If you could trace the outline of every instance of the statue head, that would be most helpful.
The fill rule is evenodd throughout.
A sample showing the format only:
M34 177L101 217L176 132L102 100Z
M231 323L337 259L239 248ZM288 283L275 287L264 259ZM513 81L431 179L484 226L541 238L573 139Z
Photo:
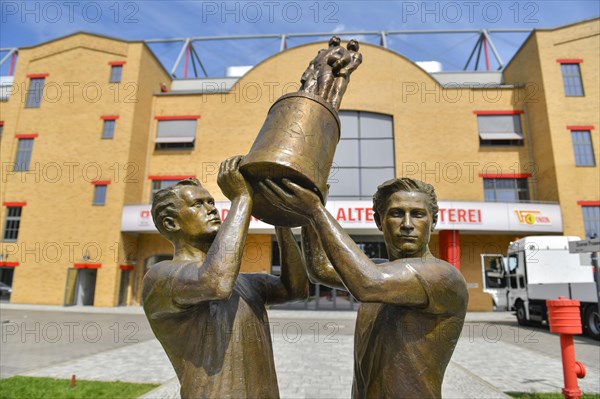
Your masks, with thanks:
M433 186L418 180L409 178L396 178L385 182L378 187L373 199L374 218L378 228L383 232L386 245L391 259L406 257L419 257L427 253L429 240L437 222L439 208L437 204L437 198Z
M332 36L329 41L329 45L330 47L334 46L338 46L341 44L341 40L340 37L336 36Z
M353 39L348 42L347 47L348 50L357 52L358 51L360 46L359 45L358 41L357 41Z
M199 240L203 241L214 238L220 226L221 221L213 198L196 178L189 178L181 181L172 186L160 190L154 194L151 212L155 226L161 234L171 241L181 240L193 242Z

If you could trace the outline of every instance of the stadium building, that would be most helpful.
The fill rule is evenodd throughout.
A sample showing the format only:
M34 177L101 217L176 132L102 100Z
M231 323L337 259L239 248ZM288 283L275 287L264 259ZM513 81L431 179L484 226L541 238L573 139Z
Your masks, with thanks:
M280 96L298 89L300 75L327 39L283 50L247 70L234 70L222 78L173 78L146 44L85 33L78 33L26 48L9 52L10 76L2 78L0 111L2 186L0 281L11 287L10 303L107 306L140 305L142 275L155 263L171 256L173 247L155 231L149 212L152 193L183 178L195 176L216 198L223 217L230 206L216 184L218 165L229 156L247 153L261 127L271 104ZM492 299L482 291L481 253L505 253L509 243L519 236L547 234L585 236L597 234L600 222L599 125L600 20L595 19L557 28L533 30L509 63L497 72L432 72L430 65L418 64L380 45L362 44L363 63L353 75L340 109L342 132L329 181L331 188L327 208L370 257L386 257L383 237L374 224L371 198L379 183L400 175L420 179L435 185L440 203L439 222L430 244L433 254L459 267L468 284L470 296L469 310L492 310ZM252 219L241 271L279 273L279 257L272 226ZM354 309L357 303L345 292L314 285L309 300L291 307L315 309ZM185 47L186 76L191 50Z

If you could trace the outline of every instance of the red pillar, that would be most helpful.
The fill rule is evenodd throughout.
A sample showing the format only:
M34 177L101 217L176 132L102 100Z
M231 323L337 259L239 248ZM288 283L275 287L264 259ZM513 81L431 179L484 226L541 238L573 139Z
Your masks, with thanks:
M460 231L456 230L443 230L439 232L440 255L441 259L449 263L454 265L458 269L460 269Z

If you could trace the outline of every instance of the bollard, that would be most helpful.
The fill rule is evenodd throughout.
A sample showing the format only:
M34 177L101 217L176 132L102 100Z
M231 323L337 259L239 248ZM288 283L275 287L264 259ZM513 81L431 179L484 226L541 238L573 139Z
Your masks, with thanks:
M580 311L580 301L567 299L560 296L558 300L547 300L546 303L548 310L548 320L550 328L550 332L559 334L560 338L561 352L563 365L564 385L562 392L565 399L577 399L581 397L582 393L578 385L577 379L585 377L586 371L583 364L575 360L575 355L573 339L573 334L581 334L582 330Z

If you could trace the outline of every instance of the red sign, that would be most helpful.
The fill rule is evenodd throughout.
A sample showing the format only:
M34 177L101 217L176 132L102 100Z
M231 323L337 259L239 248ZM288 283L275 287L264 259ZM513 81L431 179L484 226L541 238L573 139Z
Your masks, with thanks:
M221 221L224 221L229 211L229 209L227 208L222 208L221 211ZM253 216L251 216L250 221L253 222L259 222L261 221Z
M370 207L341 207L337 209L336 220L339 221L346 221L350 222L357 221L363 221L372 222L374 221L373 216L374 210Z
M459 223L482 223L481 209L472 209L450 208L440 208L438 217L440 222Z

